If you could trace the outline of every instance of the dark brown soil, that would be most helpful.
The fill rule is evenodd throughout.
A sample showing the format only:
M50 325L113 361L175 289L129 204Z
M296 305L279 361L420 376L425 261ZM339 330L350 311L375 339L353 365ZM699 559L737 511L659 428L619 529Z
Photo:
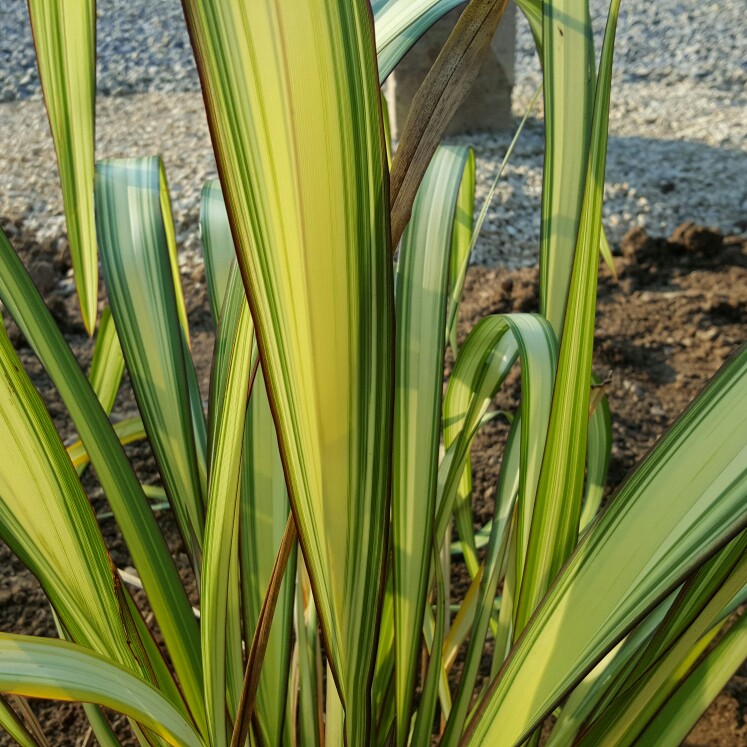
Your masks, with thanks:
M687 223L667 239L651 238L639 229L628 233L615 260L617 280L605 266L601 267L594 364L595 373L610 378L609 393L614 435L609 480L610 492L671 423L747 335L747 242ZM61 294L55 282L69 267L64 239L47 246L37 246L21 225L0 219L31 272L85 371L90 363L92 347L80 323L75 297ZM516 311L535 311L538 307L538 271L473 268L468 272L459 330L462 338L479 318L489 314ZM0 630L54 637L55 631L48 606L36 580L0 542ZM691 747L747 746L747 667L742 667L700 720L685 744ZM500 419L483 428L473 451L475 522L482 525L489 517L507 426ZM212 334L202 269L183 275L197 367L206 388L212 348ZM82 745L88 727L80 705L37 702L33 704L52 745ZM65 440L73 435L71 425L46 375L12 322L7 322L12 339ZM101 524L114 561L123 568L131 562L114 522L105 519ZM143 481L156 480L152 458L146 445L137 445L128 452ZM166 512L160 518L186 580L191 581L181 542ZM519 391L518 375L511 375L498 396L497 405L508 410L517 406ZM126 381L114 410L119 418L134 413L135 403ZM83 478L97 512L107 507L91 469ZM456 575L454 595L464 591L467 578ZM11 744L8 738L0 735L0 745ZM127 726L117 721L125 735Z

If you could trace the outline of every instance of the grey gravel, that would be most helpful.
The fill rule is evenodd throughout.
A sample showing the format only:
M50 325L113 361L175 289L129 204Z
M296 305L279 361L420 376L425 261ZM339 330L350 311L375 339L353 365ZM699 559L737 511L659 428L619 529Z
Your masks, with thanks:
M692 219L733 234L747 231L747 36L743 33L744 0L682 0L657 3L647 0L623 0L616 46L605 205L605 227L614 246L630 226L641 225L654 234L669 234L681 221ZM201 261L197 228L199 190L203 180L216 174L189 41L178 0L98 0L97 157L162 153L169 172L183 266ZM0 219L20 219L43 240L58 236L65 230L55 162L38 83L26 5L22 0L0 0L0 102L0 158ZM481 264L532 265L537 261L543 144L542 104L529 120L495 196L473 260ZM520 16L518 26L514 116L517 125L541 78L528 26ZM479 208L513 133L457 138L476 147ZM592 0L598 52L603 31L606 2Z
M104 95L119 95L148 92L199 91L199 84L180 0L97 0L97 90ZM41 96L26 0L0 0L0 102Z
M743 20L746 9L743 0L722 0L718 2L622 0L616 40L603 224L614 247L631 226L642 226L654 234L670 234L679 223L691 219L727 233L747 232L747 42ZM543 154L542 106L538 107L536 118L530 119L503 177L472 260L482 264L531 265L537 262ZM517 125L542 79L529 27L520 15L517 24L516 78L512 103ZM483 200L513 134L457 139L475 145L477 156L477 199ZM608 2L591 0L597 55L601 47Z
M205 180L217 174L202 99L198 93L148 93L117 97L101 97L97 103L96 158L162 155L167 170L181 264L187 266L202 260L198 230L200 192ZM35 234L41 242L53 241L65 231L60 188L54 152L43 102L39 99L0 104L0 218L4 222L21 221L26 230Z

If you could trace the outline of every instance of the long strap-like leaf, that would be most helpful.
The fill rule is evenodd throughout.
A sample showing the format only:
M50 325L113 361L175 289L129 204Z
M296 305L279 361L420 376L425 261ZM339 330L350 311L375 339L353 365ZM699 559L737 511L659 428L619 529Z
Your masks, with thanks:
M0 439L3 457L0 473L0 534L29 569L36 575L72 639L133 669L149 673L147 657L136 634L130 641L129 631L134 624L123 597L119 578L107 551L92 509L44 405L22 366L3 327L0 331Z
M39 743L34 737L21 719L8 704L5 699L0 697L0 727L21 747L39 747Z
M422 184L413 209L413 218L404 235L399 260L396 289L397 327L395 411L394 416L392 521L395 638L396 656L397 743L403 746L409 734L411 705L414 692L425 603L427 595L437 484L438 448L441 430L441 405L449 270L457 200L469 155L468 149L451 146L437 151Z
M370 7L362 0L315 0L293 5L277 0L261 0L250 5L238 0L183 1L202 82L220 176L234 240L256 326L263 371L278 432L290 495L334 674L346 708L349 744L364 743L369 727L370 685L386 537L392 397L393 301L385 153Z
M254 380L245 424L238 520L240 527L238 554L241 568L241 591L244 625L247 636L251 637L259 619L278 550L288 519L289 505L284 473L263 376L260 369ZM294 552L283 584L268 643L257 695L255 724L266 744L280 744L282 740L289 675L290 636L292 627L295 560ZM223 196L217 179L204 184L201 198L200 219L211 308L216 325L220 317L232 267L235 262L235 253ZM219 335L225 323L221 321Z
M199 649L199 635L193 613L174 563L138 480L101 405L25 269L4 234L0 230L0 297L38 356L58 391L86 448L144 585L191 711L198 724L204 724Z
M410 218L415 196L435 150L455 112L467 95L479 71L490 43L507 4L507 0L470 0L416 95L402 133L391 171L391 184L392 244L397 245Z
M589 530L530 622L471 725L464 744L519 743L553 707L644 614L747 524L747 420L742 416L747 406L747 346L736 354L625 483L602 518Z
M619 645L614 648L591 670L587 676L573 691L561 709L547 743L548 747L563 747L572 741L577 733L595 710L602 708L619 681L623 679L631 663L652 635L666 614L676 594L672 594L655 608Z
M238 520L239 502L239 485L246 399L250 376L254 330L238 269L234 267L226 294L214 357L211 387L209 498L205 537L205 559L202 582L201 632L206 708L211 744L222 747L227 741L225 712L226 696L226 620L229 570L232 554L232 544Z
M138 673L153 685L162 689L164 695L188 720L187 709L157 646L149 647L151 632L141 623L139 610L128 605L129 598L107 551L90 504L41 400L20 363L3 328L0 332L0 431L2 435L3 467L0 471L0 534L39 580L56 613L65 636Z
M103 265L114 318L133 387L150 442L183 538L198 577L200 570L204 524L203 501L191 407L188 367L192 366L180 324L166 232L162 215L160 161L155 158L108 160L96 165L96 217Z
M110 309L106 306L102 314L97 335L89 376L90 382L100 401L105 412L111 414L124 370L124 360Z
M263 376L259 371L252 387L245 430L241 484L240 541L245 628L249 638L257 626L290 510L282 463ZM292 552L282 585L265 654L265 661L258 687L256 706L256 722L264 743L281 745L282 741L286 699L288 687L296 569L296 553Z
M380 80L383 82L418 39L434 24L449 11L458 6L464 0L383 0L373 3Z
M225 204L220 185L219 180L208 180L202 188L200 203L200 230L204 256L208 295L213 321L217 326L228 282L230 267L236 256Z
M594 80L594 63L592 29L588 2L573 0L546 0L540 3L542 30L542 46L538 51L542 59L545 120L545 162L543 176L541 241L540 246L540 305L559 338L563 325L563 319L568 296L586 177L586 165L590 139Z
M742 550L741 556L733 569L693 618L692 622L658 659L653 656L646 660L647 667L644 675L631 685L604 710L596 721L583 733L581 741L585 747L601 746L624 747L634 744L638 735L705 649L722 624L722 611L747 583L747 557ZM740 536L738 544L743 551L744 538ZM676 600L670 612L678 613Z
M95 327L97 311L98 267L93 198L94 163L95 37L96 0L78 0L71 2L56 0L28 0L41 83L58 161L66 220L76 284L85 327L91 335Z
M612 432L610 406L606 395L602 394L589 419L586 461L587 466L583 505L579 520L579 533L583 531L594 519L601 504L607 477L611 453L612 441ZM592 377L593 386L599 386L599 379Z
M520 633L538 603L577 541L588 430L591 369L604 180L606 161L610 92L614 43L620 0L613 0L610 7L594 104L592 132L580 223L574 257L554 391L550 427L526 554L526 568L522 578L515 619L516 633Z
M67 701L80 701L96 703L125 714L177 747L203 747L203 743L184 716L152 686L129 670L82 647L64 641L0 633L0 691L20 694L25 696Z
M492 602L508 545L508 530L513 511L514 492L518 473L518 515L517 530L519 547L526 543L526 516L532 513L548 426L557 352L556 339L548 322L540 315L516 314L490 317L483 320L473 332L475 342L469 337L461 353L477 360L488 361L492 352L500 350L503 334L512 334L520 351L522 366L521 417L514 422L499 486L499 512L493 528L482 586L482 603L476 616L464 673L444 735L444 745L456 745L466 719L480 659L479 655L492 611ZM446 428L445 443L449 444L457 427L458 420ZM454 376L463 376L455 367ZM518 465L516 459L517 447L519 452Z
M636 743L642 747L676 747L680 745L705 710L747 658L747 615L743 614L726 635L682 683L652 721L638 737Z

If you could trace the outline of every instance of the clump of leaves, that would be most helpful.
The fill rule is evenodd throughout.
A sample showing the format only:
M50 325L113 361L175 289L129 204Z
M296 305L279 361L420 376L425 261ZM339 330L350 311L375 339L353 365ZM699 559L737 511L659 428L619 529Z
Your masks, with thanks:
M463 99L506 0L471 0L418 96L390 168L379 86L415 40L456 2L446 0L308 0L291 4L270 0L183 0L221 178L202 190L201 223L211 307L217 330L207 414L204 409L191 356L165 170L155 157L93 162L94 12L92 0L71 3L30 1L38 58L57 151L81 307L88 330L95 329L98 255L102 262L111 310L100 318L93 367L86 378L7 239L0 233L0 297L46 368L81 438L66 450L5 333L0 331L0 416L4 459L0 472L0 535L40 580L54 610L60 641L0 633L0 690L22 699L0 703L0 724L23 746L45 742L22 697L82 701L99 742L118 745L101 706L123 712L141 744L208 745L422 745L535 744L544 720L554 713L550 745L676 744L746 653L747 631L743 617L708 650L747 588L747 351L742 347L630 476L598 518L610 447L609 406L592 392L591 360L599 253L606 248L601 220L613 47L619 0L612 0L597 72L587 2L520 0L543 63L546 142L541 241L541 307L537 313L490 316L480 321L458 349L455 330L465 271L481 220L473 227L474 156L467 147L437 146L450 112ZM522 403L512 417L490 523L475 532L471 512L471 445L480 427L494 416L489 404L517 359L521 360ZM137 577L114 568L79 476L90 460L137 569ZM154 517L150 499L169 503L200 586L198 620ZM149 439L164 488L141 486L121 447L137 437ZM112 426L108 418L126 364L141 414ZM472 583L451 617L448 568L462 557ZM126 585L141 584L164 642L159 647ZM464 641L467 654L455 687L448 676ZM478 677L487 644L494 651L487 686ZM447 344L456 361L444 392L443 371Z

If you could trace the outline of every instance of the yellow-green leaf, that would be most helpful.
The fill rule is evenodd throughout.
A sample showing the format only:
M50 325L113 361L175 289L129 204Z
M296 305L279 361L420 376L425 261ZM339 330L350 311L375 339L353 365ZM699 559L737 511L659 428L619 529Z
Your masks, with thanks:
M263 376L258 370L251 392L245 430L241 484L240 527L240 554L242 573L245 630L250 638L258 622L290 511L283 468ZM286 694L288 690L296 569L296 552L291 555L281 589L270 633L259 683L255 710L257 727L265 744L281 744L285 717ZM303 645L313 642L313 636L304 626ZM298 654L307 657L307 650ZM312 607L314 601L306 600Z
M11 344L4 327L0 327L0 443L4 457L0 469L0 533L11 548L37 577L71 639L155 680L154 672L134 626L118 574L110 558L90 504L40 397L32 384Z
M531 528L515 618L515 635L519 635L550 584L577 542L588 431L592 349L593 345L604 179L605 174L613 51L620 0L611 0L594 103L590 145L581 213L563 327L546 452L543 462L535 509L531 516ZM557 331L558 326L546 309L546 315ZM553 39L561 34L553 27Z
M0 298L34 350L58 391L89 455L144 585L191 711L198 724L204 723L199 650L199 634L191 607L172 558L139 482L99 401L20 260L4 234L0 230Z
M542 60L545 121L545 162L543 176L541 237L540 242L540 306L560 339L571 279L587 171L586 167L590 141L594 95L594 55L589 3L576 0L549 0L539 3L523 0L522 7L530 20L534 18L533 31L539 31L536 14L538 7L541 13L542 44L539 50ZM601 245L597 239L595 250Z
M94 350L89 376L89 380L101 403L104 410L107 414L111 413L121 381L124 370L124 360L111 313L109 307L105 307L100 320Z
M395 643L396 711L401 717L397 722L397 744L404 745L410 732L409 716L415 687L424 610L427 594L437 486L438 449L441 430L441 407L449 273L458 197L471 152L465 147L443 146L436 152L413 205L413 218L405 231L399 257L396 285L396 304L397 308L392 513Z
M520 743L573 687L644 615L747 524L747 421L743 416L747 403L747 348L743 346L627 480L600 519L586 534L530 621L469 728L464 744Z
M726 635L676 690L639 737L636 744L642 747L678 747L707 708L747 658L747 615L743 614Z
M210 743L220 747L226 744L226 641L228 586L226 582L229 572L239 508L239 484L246 400L251 371L254 330L238 269L234 267L226 294L215 350L211 386L210 441L208 510L205 533L205 556L202 580L201 635L206 708Z
M38 698L96 703L125 714L176 747L203 747L203 743L187 719L149 683L126 668L78 645L58 640L0 633L0 691Z
M249 6L239 0L187 0L184 4L201 78L224 196L257 333L262 366L279 437L289 491L333 670L345 709L348 743L365 742L370 726L370 677L372 671L386 538L392 398L393 303L386 167L372 21L367 3L318 0L292 5L276 0L261 0Z
M94 162L95 40L96 0L77 0L73 2L42 0L28 0L29 9L41 82L58 162L65 214L76 284L85 327L91 335L95 327L98 296L98 265L93 198Z
M202 188L200 203L200 226L210 307L214 323L217 325L228 283L229 272L236 255L221 188L218 180L208 180Z
M200 572L204 526L203 500L198 455L199 451L193 425L189 370L193 368L180 324L165 228L162 215L160 161L155 158L107 160L97 164L95 185L97 222L103 266L113 315L143 422L182 535L196 572Z
M448 12L459 5L464 0L373 0L372 7L374 14L380 81L384 81L406 53L430 27Z

